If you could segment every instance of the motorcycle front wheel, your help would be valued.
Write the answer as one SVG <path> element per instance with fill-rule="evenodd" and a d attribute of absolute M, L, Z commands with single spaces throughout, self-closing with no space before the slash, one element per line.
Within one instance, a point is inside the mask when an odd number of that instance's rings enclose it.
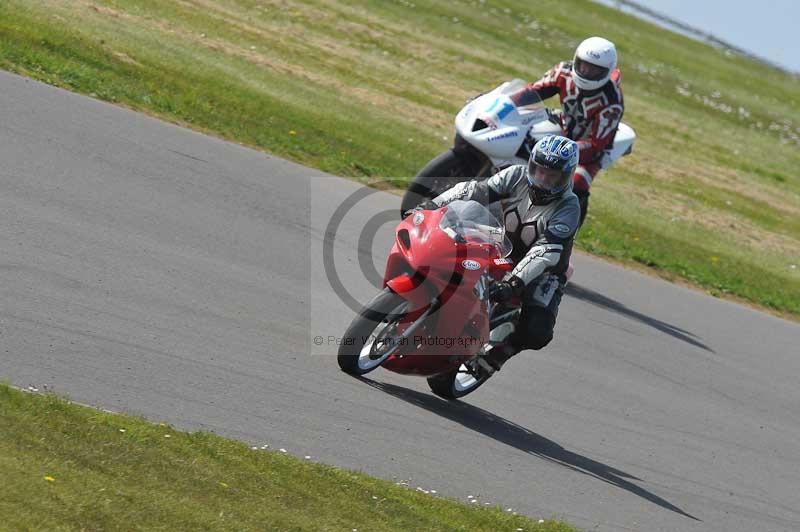
<path fill-rule="evenodd" d="M 354 375 L 363 375 L 381 366 L 389 357 L 395 349 L 397 337 L 397 326 L 405 317 L 408 311 L 409 302 L 386 287 L 361 309 L 344 334 L 339 348 L 337 361 L 342 371 Z"/>
<path fill-rule="evenodd" d="M 422 169 L 410 184 L 401 202 L 401 216 L 413 209 L 425 200 L 432 199 L 456 184 L 472 176 L 469 162 L 461 155 L 453 150 L 449 149 L 433 159 Z"/>

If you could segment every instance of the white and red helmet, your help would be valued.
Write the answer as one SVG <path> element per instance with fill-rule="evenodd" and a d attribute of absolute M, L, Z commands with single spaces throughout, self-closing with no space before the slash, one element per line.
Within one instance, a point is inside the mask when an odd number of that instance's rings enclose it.
<path fill-rule="evenodd" d="M 615 46 L 611 41 L 600 37 L 591 37 L 580 43 L 576 50 L 573 61 L 573 79 L 577 87 L 582 90 L 597 90 L 607 83 L 617 64 L 617 54 Z"/>

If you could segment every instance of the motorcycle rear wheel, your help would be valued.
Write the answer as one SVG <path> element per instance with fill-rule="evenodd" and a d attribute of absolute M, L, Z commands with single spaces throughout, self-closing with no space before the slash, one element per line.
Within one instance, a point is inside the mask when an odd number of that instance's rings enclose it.
<path fill-rule="evenodd" d="M 480 377 L 476 377 L 468 372 L 464 364 L 458 368 L 445 373 L 428 378 L 427 381 L 430 388 L 436 395 L 449 400 L 454 400 L 459 399 L 473 392 L 487 381 L 491 376 L 485 373 L 481 373 Z"/>
<path fill-rule="evenodd" d="M 392 339 L 397 337 L 393 333 L 398 323 L 407 315 L 409 302 L 386 287 L 361 309 L 344 334 L 338 352 L 337 361 L 342 371 L 354 375 L 363 375 L 381 366 L 394 350 L 392 346 Z"/>

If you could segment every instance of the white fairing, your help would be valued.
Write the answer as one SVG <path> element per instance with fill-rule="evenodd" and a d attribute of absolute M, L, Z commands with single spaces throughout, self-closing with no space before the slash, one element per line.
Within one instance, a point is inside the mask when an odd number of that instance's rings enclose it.
<path fill-rule="evenodd" d="M 551 122 L 548 110 L 541 105 L 529 105 L 518 108 L 509 97 L 527 84 L 519 79 L 514 79 L 471 101 L 457 114 L 455 121 L 456 131 L 464 140 L 486 155 L 492 162 L 495 169 L 499 169 L 516 164 L 527 164 L 527 154 L 524 159 L 517 155 L 527 136 L 532 139 L 531 145 L 546 135 L 553 134 L 561 134 L 561 125 Z M 630 150 L 636 135 L 629 126 L 620 123 L 613 146 L 604 156 L 601 163 L 604 169 Z M 477 120 L 481 121 L 486 125 L 476 127 Z"/>
<path fill-rule="evenodd" d="M 547 114 L 544 108 L 531 109 L 519 108 L 511 101 L 510 95 L 523 88 L 526 84 L 521 80 L 517 79 L 504 83 L 489 93 L 480 96 L 467 104 L 458 114 L 455 121 L 456 129 L 460 136 L 490 158 L 495 166 L 505 166 L 511 164 L 520 164 L 520 159 L 515 156 L 524 140 L 531 123 L 547 120 Z M 473 131 L 478 120 L 485 122 L 487 126 Z"/>
<path fill-rule="evenodd" d="M 619 123 L 611 149 L 606 151 L 603 156 L 600 163 L 602 169 L 606 169 L 622 156 L 627 155 L 632 148 L 636 135 L 633 129 L 625 123 Z"/>

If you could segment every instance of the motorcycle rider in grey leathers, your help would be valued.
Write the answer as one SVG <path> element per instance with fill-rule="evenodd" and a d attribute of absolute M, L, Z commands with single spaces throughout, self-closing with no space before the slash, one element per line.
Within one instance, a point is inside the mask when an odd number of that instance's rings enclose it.
<path fill-rule="evenodd" d="M 532 150 L 528 165 L 511 166 L 484 180 L 460 183 L 419 206 L 424 209 L 435 209 L 457 200 L 473 200 L 485 205 L 500 201 L 506 232 L 514 247 L 510 257 L 516 265 L 503 279 L 489 286 L 485 297 L 502 305 L 517 295 L 521 303 L 521 314 L 514 333 L 504 344 L 490 350 L 483 359 L 485 371 L 499 370 L 503 363 L 523 349 L 541 349 L 551 341 L 568 268 L 575 233 L 579 226 L 580 210 L 578 199 L 572 191 L 572 177 L 579 160 L 579 149 L 575 142 L 563 136 L 549 135 L 538 141 Z"/>

